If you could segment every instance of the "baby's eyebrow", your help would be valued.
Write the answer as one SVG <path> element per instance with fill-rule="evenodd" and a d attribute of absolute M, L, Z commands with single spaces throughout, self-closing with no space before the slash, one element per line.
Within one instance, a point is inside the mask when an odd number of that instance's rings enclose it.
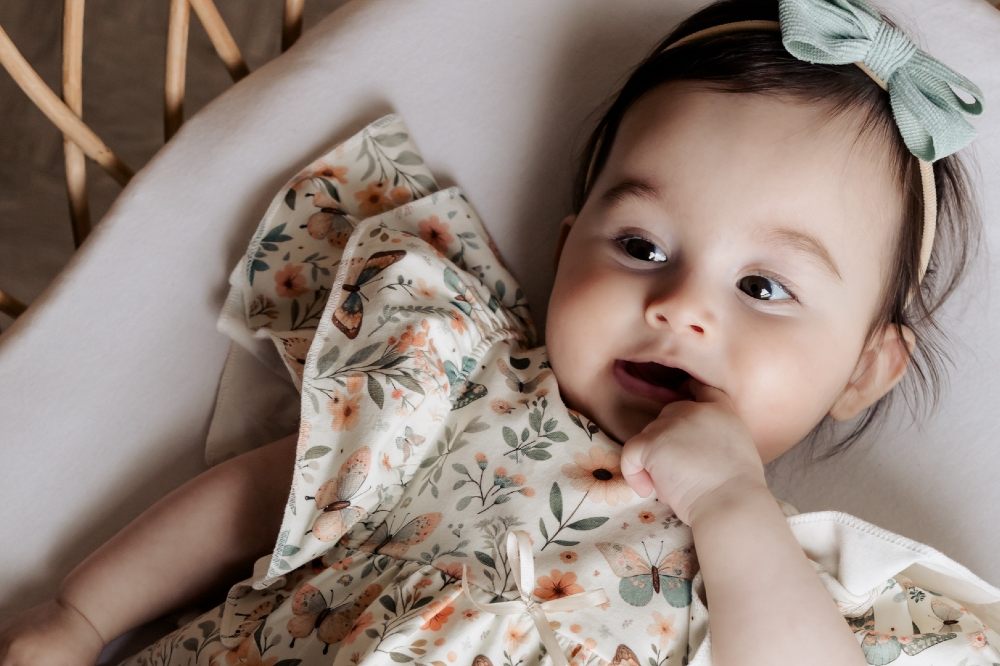
<path fill-rule="evenodd" d="M 658 188 L 646 181 L 634 178 L 626 178 L 625 180 L 610 188 L 600 197 L 605 204 L 611 205 L 621 203 L 630 198 L 635 198 L 647 200 L 655 203 L 662 204 L 662 199 Z"/>
<path fill-rule="evenodd" d="M 825 245 L 814 236 L 806 232 L 786 227 L 776 227 L 768 230 L 764 237 L 765 241 L 789 248 L 794 251 L 810 255 L 819 260 L 821 264 L 839 280 L 844 281 L 837 266 Z"/>

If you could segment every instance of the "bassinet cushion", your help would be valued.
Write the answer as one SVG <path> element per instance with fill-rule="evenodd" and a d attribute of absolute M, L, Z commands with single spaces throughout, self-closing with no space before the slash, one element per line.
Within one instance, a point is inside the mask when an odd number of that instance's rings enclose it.
<path fill-rule="evenodd" d="M 475 13 L 461 0 L 367 0 L 346 5 L 315 27 L 290 51 L 233 87 L 192 119 L 131 183 L 68 266 L 25 315 L 0 340 L 0 416 L 4 443 L 2 520 L 8 537 L 0 559 L 0 607 L 23 607 L 50 593 L 70 568 L 158 497 L 202 469 L 205 439 L 229 340 L 215 330 L 230 270 L 275 190 L 304 162 L 383 113 L 402 112 L 435 173 L 450 175 L 470 196 L 526 293 L 538 323 L 543 324 L 558 222 L 567 211 L 574 154 L 596 117 L 591 115 L 633 64 L 678 20 L 703 3 L 582 0 L 477 4 Z M 843 510 L 941 549 L 990 581 L 1000 581 L 1000 532 L 991 529 L 1000 497 L 994 452 L 1000 429 L 995 413 L 1000 384 L 1000 357 L 990 336 L 1000 322 L 1000 309 L 986 283 L 997 286 L 997 259 L 988 258 L 945 313 L 956 369 L 940 410 L 922 429 L 888 426 L 874 448 L 867 441 L 839 460 L 774 476 L 775 492 L 805 511 L 827 508 Z M 883 6 L 919 35 L 926 49 L 982 86 L 988 106 L 975 147 L 989 247 L 1000 248 L 1000 113 L 990 103 L 1000 98 L 1000 12 L 981 0 L 884 0 Z M 264 439 L 280 434 L 261 423 L 244 425 L 248 436 Z"/>

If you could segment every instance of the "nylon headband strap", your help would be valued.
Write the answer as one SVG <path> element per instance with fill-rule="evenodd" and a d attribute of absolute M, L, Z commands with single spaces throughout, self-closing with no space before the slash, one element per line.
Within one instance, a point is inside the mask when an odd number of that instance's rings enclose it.
<path fill-rule="evenodd" d="M 918 283 L 922 281 L 929 263 L 936 231 L 937 211 L 936 185 L 932 164 L 922 159 L 918 159 L 922 187 L 924 216 L 918 273 Z M 667 46 L 664 50 L 669 50 L 696 40 L 728 33 L 762 30 L 773 30 L 780 31 L 780 25 L 778 21 L 754 20 L 720 24 L 688 35 Z M 855 64 L 883 89 L 887 89 L 886 83 L 877 76 L 862 62 L 856 62 Z M 912 291 L 907 301 L 912 298 Z"/>

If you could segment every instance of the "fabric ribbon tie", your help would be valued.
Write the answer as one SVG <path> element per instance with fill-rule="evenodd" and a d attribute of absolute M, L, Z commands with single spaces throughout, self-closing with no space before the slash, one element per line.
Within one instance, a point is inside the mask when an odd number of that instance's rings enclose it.
<path fill-rule="evenodd" d="M 534 588 L 534 563 L 529 536 L 525 531 L 508 531 L 505 546 L 507 558 L 519 599 L 499 603 L 479 604 L 472 595 L 467 584 L 468 573 L 467 565 L 463 565 L 463 573 L 461 583 L 463 592 L 474 606 L 481 611 L 498 615 L 519 614 L 528 613 L 533 621 L 541 641 L 556 666 L 567 666 L 568 662 L 548 622 L 546 612 L 566 612 L 599 605 L 609 601 L 606 592 L 602 589 L 583 592 L 542 602 L 535 601 L 531 595 Z"/>
<path fill-rule="evenodd" d="M 819 64 L 859 64 L 888 92 L 895 120 L 906 146 L 918 158 L 931 162 L 954 153 L 969 143 L 975 137 L 975 130 L 961 114 L 979 115 L 983 111 L 983 94 L 975 84 L 922 51 L 901 31 L 883 20 L 880 14 L 863 0 L 779 0 L 779 17 L 784 47 L 798 59 Z M 955 89 L 963 91 L 974 99 L 967 103 L 955 93 Z"/>

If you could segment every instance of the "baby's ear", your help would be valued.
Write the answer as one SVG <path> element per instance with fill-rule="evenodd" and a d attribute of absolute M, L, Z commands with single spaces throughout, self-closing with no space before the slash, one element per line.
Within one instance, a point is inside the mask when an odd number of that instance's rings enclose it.
<path fill-rule="evenodd" d="M 576 214 L 569 214 L 560 222 L 560 232 L 554 258 L 554 268 L 558 268 L 558 263 L 566 240 L 573 224 L 576 219 Z"/>
<path fill-rule="evenodd" d="M 895 324 L 888 324 L 875 336 L 866 350 L 862 353 L 851 379 L 830 410 L 829 415 L 837 420 L 843 421 L 852 419 L 891 390 L 905 374 L 909 363 L 909 358 L 915 344 L 915 336 L 909 327 L 902 327 L 902 339 Z"/>

